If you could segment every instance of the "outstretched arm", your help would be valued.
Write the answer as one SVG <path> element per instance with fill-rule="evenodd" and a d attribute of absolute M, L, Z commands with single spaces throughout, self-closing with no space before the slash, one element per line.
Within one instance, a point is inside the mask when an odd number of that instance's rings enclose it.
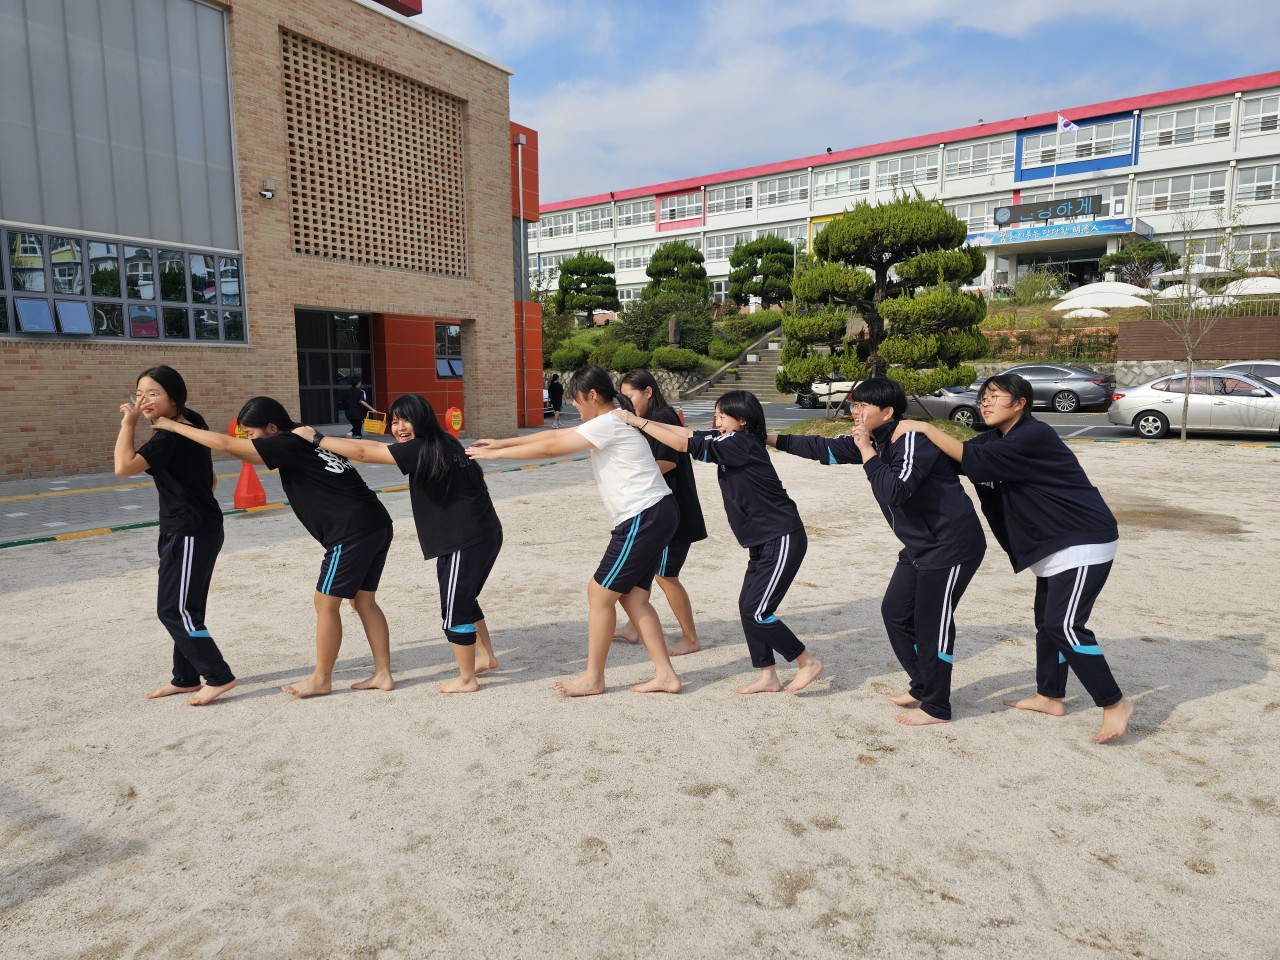
<path fill-rule="evenodd" d="M 114 472 L 120 477 L 131 477 L 143 472 L 150 467 L 148 461 L 136 453 L 134 445 L 134 432 L 140 411 L 136 404 L 129 402 L 120 404 L 121 421 L 120 428 L 114 447 Z"/>
<path fill-rule="evenodd" d="M 248 462 L 259 464 L 264 464 L 252 441 L 196 428 L 190 425 L 181 423 L 162 417 L 152 423 L 153 430 L 164 430 L 176 433 L 216 451 L 228 453 Z"/>
<path fill-rule="evenodd" d="M 895 442 L 908 432 L 922 432 L 944 455 L 957 462 L 962 462 L 964 443 L 932 425 L 921 421 L 903 420 L 895 430 L 892 438 Z"/>
<path fill-rule="evenodd" d="M 547 458 L 589 451 L 594 446 L 576 430 L 544 430 L 530 435 L 504 440 L 479 440 L 467 447 L 465 452 L 472 460 L 514 460 Z"/>
<path fill-rule="evenodd" d="M 631 426 L 651 436 L 664 445 L 681 452 L 687 451 L 689 439 L 695 431 L 686 427 L 654 421 L 639 417 L 625 410 L 615 409 L 612 414 Z"/>
<path fill-rule="evenodd" d="M 318 447 L 337 454 L 349 460 L 362 462 L 394 465 L 396 461 L 390 450 L 389 445 L 378 441 L 338 438 L 322 435 Z M 313 427 L 303 425 L 291 431 L 309 442 L 313 442 L 318 432 Z"/>

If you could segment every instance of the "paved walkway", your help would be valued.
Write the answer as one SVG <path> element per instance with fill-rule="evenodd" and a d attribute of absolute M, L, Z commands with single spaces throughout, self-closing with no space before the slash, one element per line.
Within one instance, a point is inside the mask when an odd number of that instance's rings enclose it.
<path fill-rule="evenodd" d="M 70 477 L 0 481 L 0 548 L 74 538 L 155 525 L 158 518 L 158 498 L 148 474 L 122 479 L 111 472 Z M 378 492 L 407 491 L 407 479 L 395 465 L 354 464 L 371 488 Z M 215 495 L 226 513 L 238 513 L 232 501 L 241 470 L 241 460 L 215 460 L 214 464 L 219 480 Z M 267 506 L 259 509 L 278 509 L 286 504 L 277 472 L 255 467 L 266 494 Z M 561 459 L 537 461 L 484 461 L 481 466 L 488 472 L 526 469 L 565 461 Z M 319 425 L 321 432 L 343 437 L 350 425 Z M 534 429 L 521 429 L 520 434 L 532 433 Z M 366 439 L 385 439 L 371 436 Z"/>

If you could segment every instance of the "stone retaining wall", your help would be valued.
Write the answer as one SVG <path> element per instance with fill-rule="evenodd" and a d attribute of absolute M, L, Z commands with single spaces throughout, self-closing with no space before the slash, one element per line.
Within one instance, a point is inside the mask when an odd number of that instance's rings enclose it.
<path fill-rule="evenodd" d="M 706 378 L 699 370 L 678 372 L 652 368 L 649 372 L 654 376 L 664 396 L 669 402 L 674 403 L 682 397 L 685 392 L 702 382 Z M 555 371 L 546 370 L 543 375 L 544 389 Z M 566 384 L 573 371 L 560 372 L 561 380 Z M 615 384 L 625 371 L 611 371 Z"/>

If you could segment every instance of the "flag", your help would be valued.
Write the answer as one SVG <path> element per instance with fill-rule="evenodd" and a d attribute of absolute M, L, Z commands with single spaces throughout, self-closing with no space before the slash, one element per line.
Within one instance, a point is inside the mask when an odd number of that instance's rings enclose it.
<path fill-rule="evenodd" d="M 1073 131 L 1078 129 L 1077 125 L 1060 113 L 1057 116 L 1057 132 Z"/>

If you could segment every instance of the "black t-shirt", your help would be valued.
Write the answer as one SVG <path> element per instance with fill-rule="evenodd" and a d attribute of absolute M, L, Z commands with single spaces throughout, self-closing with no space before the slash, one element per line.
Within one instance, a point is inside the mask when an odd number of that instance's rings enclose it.
<path fill-rule="evenodd" d="M 294 513 L 312 536 L 327 548 L 391 526 L 391 518 L 377 497 L 349 461 L 338 455 L 315 446 L 293 433 L 282 433 L 252 442 L 266 466 L 279 471 L 284 492 Z"/>
<path fill-rule="evenodd" d="M 708 535 L 698 496 L 691 458 L 687 452 L 678 451 L 660 442 L 646 432 L 645 436 L 656 460 L 668 461 L 676 464 L 675 468 L 665 473 L 664 478 L 672 492 L 680 512 L 680 523 L 672 540 L 692 543 L 706 539 Z M 679 415 L 673 408 L 667 407 L 646 417 L 654 422 L 680 425 Z"/>
<path fill-rule="evenodd" d="M 718 464 L 718 479 L 729 525 L 743 547 L 756 546 L 802 529 L 803 525 L 795 503 L 791 500 L 781 482 L 762 440 L 745 433 L 720 434 L 716 431 L 696 431 L 689 441 L 689 454 L 697 460 Z"/>
<path fill-rule="evenodd" d="M 222 528 L 223 520 L 221 509 L 212 491 L 213 474 L 211 453 L 208 448 L 176 433 L 158 430 L 137 453 L 149 463 L 146 472 L 152 476 L 159 495 L 159 528 L 164 533 L 198 535 L 216 532 Z"/>
<path fill-rule="evenodd" d="M 558 409 L 562 406 L 564 394 L 564 389 L 563 384 L 559 381 L 554 381 L 549 384 L 548 389 L 548 400 L 553 406 Z"/>
<path fill-rule="evenodd" d="M 347 392 L 345 400 L 346 410 L 349 414 L 354 416 L 363 414 L 364 410 L 362 403 L 366 398 L 364 389 L 352 385 Z"/>
<path fill-rule="evenodd" d="M 501 536 L 502 529 L 479 464 L 465 456 L 462 446 L 451 439 L 454 471 L 448 496 L 442 501 L 436 502 L 419 486 L 414 477 L 424 440 L 416 439 L 390 444 L 390 451 L 398 467 L 411 478 L 410 491 L 411 503 L 419 540 L 425 560 L 452 553 L 492 536 Z"/>

